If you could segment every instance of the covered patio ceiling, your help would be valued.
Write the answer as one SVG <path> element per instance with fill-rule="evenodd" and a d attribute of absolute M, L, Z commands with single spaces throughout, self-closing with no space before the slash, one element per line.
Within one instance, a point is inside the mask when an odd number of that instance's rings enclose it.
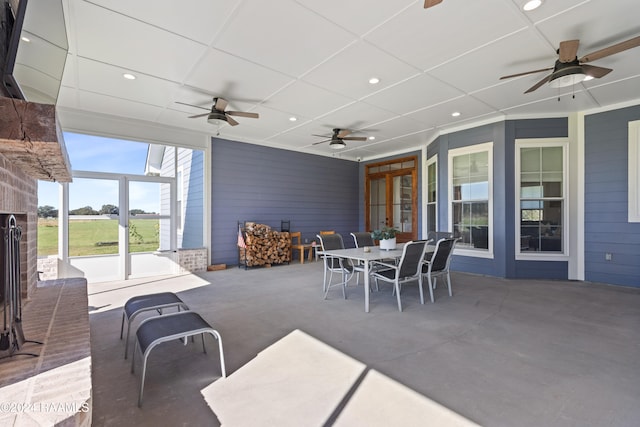
<path fill-rule="evenodd" d="M 564 0 L 545 1 L 536 11 L 523 11 L 524 0 L 446 1 L 425 10 L 422 0 L 392 0 L 373 4 L 365 0 L 330 1 L 294 0 L 254 1 L 195 0 L 191 1 L 64 0 L 70 49 L 59 100 L 63 127 L 78 127 L 64 118 L 73 112 L 89 113 L 79 130 L 90 130 L 93 122 L 105 117 L 161 128 L 169 127 L 235 140 L 303 152 L 365 160 L 424 146 L 442 133 L 502 119 L 563 116 L 570 113 L 638 103 L 640 99 L 640 49 L 628 50 L 591 63 L 614 70 L 602 78 L 555 89 L 546 84 L 530 94 L 523 93 L 548 74 L 543 72 L 502 80 L 498 77 L 554 66 L 561 41 L 579 39 L 578 57 L 640 35 L 640 1 Z M 205 117 L 187 118 L 211 109 L 213 96 L 228 99 L 230 109 L 260 114 L 259 120 L 237 116 L 238 126 L 208 124 Z M 334 150 L 317 135 L 330 135 L 333 128 L 348 129 L 356 136 L 376 137 L 365 141 L 347 141 L 346 149 Z M 132 74 L 136 80 L 123 79 L 123 74 Z M 368 82 L 374 77 L 380 80 L 376 85 Z"/>

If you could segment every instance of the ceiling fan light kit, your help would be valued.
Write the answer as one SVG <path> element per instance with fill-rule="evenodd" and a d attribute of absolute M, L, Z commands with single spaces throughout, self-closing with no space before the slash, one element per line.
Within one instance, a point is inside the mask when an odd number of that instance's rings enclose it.
<path fill-rule="evenodd" d="M 214 125 L 218 125 L 222 122 L 227 123 L 232 126 L 240 124 L 230 116 L 234 116 L 252 118 L 259 118 L 259 114 L 255 113 L 225 110 L 228 104 L 228 101 L 222 98 L 216 97 L 213 100 L 213 105 L 211 108 L 209 113 L 200 114 L 191 116 L 188 118 L 198 118 L 207 116 L 207 122 Z M 208 108 L 177 101 L 175 102 L 179 104 L 209 110 Z"/>
<path fill-rule="evenodd" d="M 330 148 L 337 150 L 342 149 L 344 149 L 346 146 L 345 142 L 341 140 L 334 140 L 330 142 Z"/>
<path fill-rule="evenodd" d="M 215 110 L 208 114 L 207 118 L 207 122 L 214 125 L 219 125 L 221 121 L 222 122 L 227 122 L 226 117 L 224 113 L 217 110 Z"/>
<path fill-rule="evenodd" d="M 347 136 L 351 134 L 351 131 L 347 129 L 334 128 L 332 136 L 325 138 L 330 138 L 311 144 L 316 145 L 321 144 L 326 142 L 330 142 L 329 147 L 336 150 L 346 148 L 345 140 L 356 141 L 365 141 L 369 138 L 365 137 L 359 137 Z M 312 135 L 315 136 L 326 137 L 323 135 Z"/>
<path fill-rule="evenodd" d="M 549 86 L 553 88 L 558 88 L 570 86 L 574 85 L 583 81 L 586 79 L 586 75 L 582 72 L 581 67 L 577 69 L 565 70 L 552 78 L 549 83 Z"/>
<path fill-rule="evenodd" d="M 622 52 L 629 49 L 640 46 L 640 35 L 628 40 L 615 44 L 591 53 L 578 58 L 577 53 L 579 44 L 579 40 L 567 40 L 561 42 L 557 51 L 558 57 L 553 68 L 547 68 L 524 72 L 500 77 L 501 80 L 516 77 L 552 70 L 552 72 L 526 91 L 524 93 L 529 93 L 536 90 L 548 82 L 550 87 L 555 88 L 570 86 L 584 81 L 603 77 L 613 71 L 612 69 L 588 64 L 587 63 Z"/>

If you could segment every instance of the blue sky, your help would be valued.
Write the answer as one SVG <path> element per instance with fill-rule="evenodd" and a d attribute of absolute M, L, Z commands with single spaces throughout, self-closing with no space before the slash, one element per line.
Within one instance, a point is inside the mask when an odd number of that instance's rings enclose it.
<path fill-rule="evenodd" d="M 148 145 L 144 143 L 71 133 L 64 133 L 64 139 L 71 164 L 72 170 L 93 171 L 143 175 L 145 166 Z M 97 211 L 105 204 L 118 205 L 118 186 L 117 181 L 103 180 L 87 180 L 75 179 L 70 185 L 70 210 L 89 205 Z M 134 184 L 131 189 L 132 208 L 148 211 L 157 211 L 158 199 L 156 191 L 149 191 L 149 186 Z M 59 209 L 58 202 L 58 184 L 45 181 L 38 181 L 38 206 L 50 205 Z"/>

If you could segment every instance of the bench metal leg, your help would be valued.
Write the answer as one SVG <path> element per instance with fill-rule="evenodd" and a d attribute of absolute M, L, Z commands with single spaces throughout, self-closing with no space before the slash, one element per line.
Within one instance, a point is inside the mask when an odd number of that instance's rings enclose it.
<path fill-rule="evenodd" d="M 226 378 L 226 367 L 224 359 L 224 353 L 222 339 L 219 333 L 213 329 L 208 329 L 204 330 L 200 330 L 190 334 L 183 335 L 185 338 L 189 336 L 193 337 L 194 335 L 201 334 L 204 354 L 206 352 L 206 348 L 204 340 L 205 333 L 208 333 L 212 335 L 214 339 L 218 341 L 220 364 L 221 374 L 223 378 Z M 161 343 L 175 339 L 175 336 L 171 336 L 167 337 L 160 337 L 151 343 L 142 356 L 143 356 L 142 373 L 138 401 L 138 407 L 142 406 L 144 387 L 146 376 L 147 360 L 151 350 Z M 132 356 L 131 374 L 133 374 L 135 369 L 135 358 L 138 348 L 138 342 L 136 339 Z"/>

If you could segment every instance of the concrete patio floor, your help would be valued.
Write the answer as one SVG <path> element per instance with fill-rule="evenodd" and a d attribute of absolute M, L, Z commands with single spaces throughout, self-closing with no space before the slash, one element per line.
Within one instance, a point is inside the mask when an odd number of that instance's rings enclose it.
<path fill-rule="evenodd" d="M 224 345 L 227 372 L 230 376 L 264 350 L 298 328 L 309 335 L 474 422 L 486 426 L 640 426 L 640 289 L 568 281 L 508 280 L 453 272 L 453 298 L 440 285 L 435 293 L 435 304 L 420 305 L 416 286 L 405 286 L 402 295 L 404 312 L 399 312 L 389 286 L 371 294 L 371 312 L 365 314 L 363 288 L 352 281 L 345 301 L 339 288 L 332 288 L 326 301 L 322 299 L 322 263 L 315 262 L 247 270 L 234 268 L 195 275 L 151 278 L 89 285 L 93 389 L 93 426 L 213 426 L 221 424 L 204 399 L 201 390 L 221 377 L 216 344 L 209 339 L 205 355 L 197 338 L 194 346 L 168 342 L 150 353 L 143 408 L 136 407 L 140 376 L 139 357 L 136 375 L 130 373 L 131 359 L 123 360 L 124 344 L 119 338 L 122 306 L 130 296 L 172 290 L 220 332 Z M 292 411 L 292 425 L 309 425 L 296 420 L 295 408 L 285 408 Z"/>

